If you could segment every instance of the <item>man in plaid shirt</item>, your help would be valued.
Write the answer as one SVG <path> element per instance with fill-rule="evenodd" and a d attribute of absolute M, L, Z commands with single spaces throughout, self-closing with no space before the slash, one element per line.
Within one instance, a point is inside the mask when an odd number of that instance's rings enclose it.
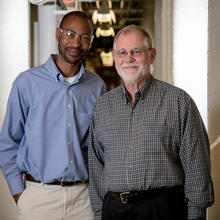
<path fill-rule="evenodd" d="M 103 95 L 94 106 L 90 131 L 89 165 L 90 177 L 90 184 L 89 188 L 91 201 L 96 220 L 206 220 L 206 207 L 213 205 L 214 200 L 213 189 L 210 171 L 210 157 L 208 136 L 198 110 L 192 99 L 186 92 L 167 83 L 154 79 L 151 73 L 151 66 L 154 61 L 156 54 L 150 34 L 139 26 L 131 25 L 121 30 L 115 38 L 113 55 L 117 71 L 123 80 L 124 84 Z"/>

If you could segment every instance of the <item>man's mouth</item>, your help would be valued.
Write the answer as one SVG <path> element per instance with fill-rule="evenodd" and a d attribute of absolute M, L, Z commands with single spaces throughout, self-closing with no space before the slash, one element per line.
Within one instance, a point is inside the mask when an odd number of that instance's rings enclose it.
<path fill-rule="evenodd" d="M 80 49 L 74 48 L 66 48 L 67 53 L 71 56 L 78 56 L 82 54 L 82 51 Z"/>

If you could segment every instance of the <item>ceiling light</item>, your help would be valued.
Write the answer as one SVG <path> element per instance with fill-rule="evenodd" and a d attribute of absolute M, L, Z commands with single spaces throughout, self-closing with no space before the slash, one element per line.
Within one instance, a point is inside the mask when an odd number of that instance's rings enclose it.
<path fill-rule="evenodd" d="M 101 36 L 103 37 L 107 37 L 111 36 L 114 37 L 115 35 L 114 29 L 111 27 L 107 28 L 99 27 L 96 29 L 96 36 L 97 38 Z"/>
<path fill-rule="evenodd" d="M 99 6 L 101 7 L 97 10 L 94 10 L 92 17 L 93 22 L 95 25 L 98 21 L 101 25 L 103 23 L 107 23 L 111 24 L 113 23 L 111 22 L 116 23 L 116 18 L 114 13 L 113 10 L 107 10 L 109 9 L 105 6 Z"/>
<path fill-rule="evenodd" d="M 107 52 L 103 51 L 100 53 L 100 55 L 102 62 L 103 66 L 104 66 L 108 67 L 113 66 L 114 62 L 113 60 L 112 51 Z"/>

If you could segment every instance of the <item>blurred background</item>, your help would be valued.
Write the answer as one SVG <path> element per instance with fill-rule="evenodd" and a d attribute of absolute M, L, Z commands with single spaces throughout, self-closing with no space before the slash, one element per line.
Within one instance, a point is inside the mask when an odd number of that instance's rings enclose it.
<path fill-rule="evenodd" d="M 84 1 L 69 0 L 47 1 L 39 1 L 31 0 L 32 4 L 30 6 L 31 24 L 31 41 L 36 43 L 31 43 L 31 50 L 32 54 L 31 59 L 31 66 L 35 66 L 47 60 L 49 52 L 56 52 L 57 48 L 55 39 L 48 35 L 48 41 L 45 40 L 45 36 L 49 30 L 54 35 L 56 25 L 51 26 L 55 21 L 58 26 L 63 15 L 67 12 L 73 10 L 80 10 L 86 12 L 92 19 L 95 28 L 93 46 L 85 62 L 86 67 L 90 70 L 99 74 L 106 82 L 108 89 L 112 89 L 120 84 L 120 79 L 115 70 L 112 55 L 112 46 L 114 37 L 120 29 L 127 25 L 132 24 L 140 25 L 146 27 L 154 35 L 154 0 L 133 0 L 111 1 Z M 37 37 L 42 34 L 42 41 Z M 48 25 L 50 19 L 51 25 Z M 45 22 L 45 18 L 47 18 L 46 24 Z M 40 46 L 40 52 L 38 45 Z M 39 6 L 43 4 L 40 8 Z"/>
<path fill-rule="evenodd" d="M 215 203 L 208 211 L 208 220 L 220 220 L 220 85 L 220 64 L 219 60 L 220 54 L 220 0 L 113 0 L 21 0 L 0 0 L 0 100 L 0 128 L 3 122 L 8 98 L 12 83 L 17 75 L 21 72 L 32 67 L 42 64 L 46 61 L 51 53 L 57 53 L 57 44 L 55 38 L 55 30 L 64 14 L 73 10 L 85 11 L 92 18 L 95 28 L 95 36 L 92 49 L 85 61 L 86 68 L 100 75 L 105 81 L 109 90 L 122 83 L 116 72 L 111 53 L 114 36 L 120 29 L 129 24 L 136 24 L 142 26 L 150 32 L 154 40 L 157 54 L 153 69 L 153 74 L 155 78 L 165 81 L 181 88 L 191 95 L 197 105 L 209 134 L 211 151 L 212 173 L 215 190 Z M 4 179 L 0 172 L 0 220 L 16 220 L 16 208 Z"/>

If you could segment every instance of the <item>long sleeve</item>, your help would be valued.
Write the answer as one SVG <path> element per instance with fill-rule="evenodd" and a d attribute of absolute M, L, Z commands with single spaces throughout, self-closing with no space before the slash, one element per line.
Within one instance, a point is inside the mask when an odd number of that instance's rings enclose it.
<path fill-rule="evenodd" d="M 128 104 L 123 87 L 119 87 L 103 95 L 96 103 L 94 110 L 90 132 L 89 162 L 90 168 L 90 182 L 91 202 L 96 216 L 101 212 L 102 202 L 105 191 L 120 192 L 124 192 L 134 190 L 146 190 L 154 188 L 178 186 L 179 185 L 184 187 L 188 208 L 188 220 L 205 220 L 205 216 L 206 208 L 213 204 L 214 200 L 213 191 L 213 186 L 211 178 L 210 157 L 208 136 L 197 108 L 195 104 L 188 94 L 182 90 L 152 78 L 147 83 L 140 94 L 140 101 L 134 106 Z M 127 167 L 132 164 L 131 169 Z"/>
<path fill-rule="evenodd" d="M 86 70 L 82 64 L 72 84 L 65 82 L 63 76 L 57 68 L 55 62 L 56 56 L 52 55 L 45 64 L 20 73 L 14 82 L 8 104 L 5 120 L 0 137 L 0 167 L 7 181 L 12 194 L 22 192 L 24 187 L 21 173 L 28 173 L 37 180 L 43 183 L 49 183 L 55 181 L 84 181 L 88 180 L 88 163 L 87 159 L 88 141 L 88 134 L 92 109 L 95 102 L 105 91 L 106 87 L 103 80 L 98 75 Z"/>
<path fill-rule="evenodd" d="M 88 154 L 89 158 L 89 177 L 90 175 L 89 191 L 90 195 L 91 203 L 95 218 L 95 220 L 101 220 L 102 209 L 102 205 L 105 191 L 104 193 L 103 185 L 104 187 L 103 180 L 103 175 L 104 163 L 102 157 L 103 159 L 103 150 L 97 140 L 96 142 L 95 133 L 94 135 L 95 131 L 94 119 L 92 119 L 92 122 L 90 127 L 89 144 Z"/>
<path fill-rule="evenodd" d="M 24 126 L 25 120 L 27 113 L 27 109 L 25 103 L 25 101 L 22 96 L 15 83 L 14 83 L 9 97 L 5 119 L 3 124 L 0 136 L 0 167 L 2 172 L 8 183 L 10 191 L 13 195 L 22 192 L 24 189 L 23 178 L 20 170 L 17 166 L 16 162 L 18 149 L 21 141 L 24 136 Z"/>
<path fill-rule="evenodd" d="M 194 220 L 205 219 L 206 208 L 212 205 L 214 201 L 212 180 L 211 179 L 210 153 L 208 136 L 206 130 L 204 126 L 198 110 L 196 106 L 192 100 L 188 98 L 188 105 L 182 105 L 180 116 L 181 115 L 180 123 L 181 125 L 181 137 L 180 156 L 185 175 L 185 182 L 184 186 L 185 190 L 185 194 L 188 204 L 188 220 Z"/>

